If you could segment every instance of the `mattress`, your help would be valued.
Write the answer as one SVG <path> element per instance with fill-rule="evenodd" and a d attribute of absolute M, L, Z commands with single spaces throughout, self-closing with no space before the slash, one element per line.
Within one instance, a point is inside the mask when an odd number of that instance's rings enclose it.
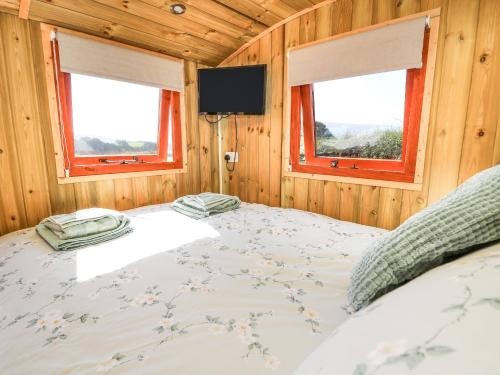
<path fill-rule="evenodd" d="M 92 374 L 97 372 L 143 374 L 289 374 L 347 318 L 344 307 L 351 268 L 366 248 L 386 231 L 340 221 L 312 213 L 245 203 L 238 210 L 200 220 L 193 220 L 172 210 L 167 203 L 128 211 L 135 232 L 114 241 L 70 252 L 54 252 L 31 228 L 0 237 L 0 374 Z"/>

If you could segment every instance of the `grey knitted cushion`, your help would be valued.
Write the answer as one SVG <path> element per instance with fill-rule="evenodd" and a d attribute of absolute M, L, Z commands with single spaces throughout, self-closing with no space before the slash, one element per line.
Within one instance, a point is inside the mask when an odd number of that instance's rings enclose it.
<path fill-rule="evenodd" d="M 377 298 L 402 284 L 435 267 L 453 258 L 473 250 L 479 245 L 500 239 L 500 164 L 475 175 L 440 200 L 410 218 L 397 228 L 384 236 L 367 251 L 353 270 L 348 295 L 349 311 L 356 311 L 370 303 Z"/>

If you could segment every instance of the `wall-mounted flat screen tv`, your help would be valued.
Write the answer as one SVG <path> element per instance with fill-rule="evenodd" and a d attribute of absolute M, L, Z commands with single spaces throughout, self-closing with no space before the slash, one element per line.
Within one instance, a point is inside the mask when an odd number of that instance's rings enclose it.
<path fill-rule="evenodd" d="M 236 113 L 254 115 L 262 115 L 265 111 L 265 94 L 266 72 L 266 64 L 260 65 L 206 69 L 198 69 L 199 113 L 209 114 L 228 113 Z"/>

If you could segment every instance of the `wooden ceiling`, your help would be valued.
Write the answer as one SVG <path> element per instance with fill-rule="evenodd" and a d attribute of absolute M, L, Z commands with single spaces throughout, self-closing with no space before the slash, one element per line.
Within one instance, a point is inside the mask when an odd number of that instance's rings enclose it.
<path fill-rule="evenodd" d="M 0 11 L 16 14 L 27 15 L 31 19 L 84 32 L 167 54 L 192 60 L 211 66 L 215 66 L 244 44 L 268 28 L 299 12 L 322 2 L 322 0 L 136 0 L 0 0 Z M 171 14 L 170 7 L 174 2 L 186 5 L 186 12 L 182 15 Z"/>

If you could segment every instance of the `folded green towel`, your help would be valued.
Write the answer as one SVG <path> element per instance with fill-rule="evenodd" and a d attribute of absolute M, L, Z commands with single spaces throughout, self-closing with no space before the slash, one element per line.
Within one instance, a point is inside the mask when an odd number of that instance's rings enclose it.
<path fill-rule="evenodd" d="M 125 215 L 117 211 L 99 208 L 90 208 L 67 214 L 57 215 L 51 216 L 41 221 L 41 223 L 51 230 L 60 240 L 63 240 L 84 237 L 116 229 L 121 225 L 124 220 L 128 220 Z"/>
<path fill-rule="evenodd" d="M 61 239 L 49 228 L 43 224 L 36 225 L 36 231 L 51 247 L 58 251 L 72 250 L 78 248 L 94 245 L 120 237 L 128 233 L 132 232 L 133 229 L 129 226 L 130 220 L 125 216 L 118 227 L 104 232 L 78 237 L 67 239 Z"/>
<path fill-rule="evenodd" d="M 56 250 L 71 250 L 81 247 L 93 245 L 113 239 L 121 236 L 133 230 L 129 227 L 130 221 L 127 216 L 119 212 L 111 210 L 99 208 L 91 208 L 82 210 L 69 214 L 55 215 L 42 220 L 36 228 L 39 235 L 51 246 Z"/>
<path fill-rule="evenodd" d="M 200 219 L 208 216 L 233 210 L 239 207 L 241 203 L 239 197 L 213 193 L 202 193 L 198 195 L 189 195 L 179 198 L 172 203 L 172 209 L 195 219 Z"/>

